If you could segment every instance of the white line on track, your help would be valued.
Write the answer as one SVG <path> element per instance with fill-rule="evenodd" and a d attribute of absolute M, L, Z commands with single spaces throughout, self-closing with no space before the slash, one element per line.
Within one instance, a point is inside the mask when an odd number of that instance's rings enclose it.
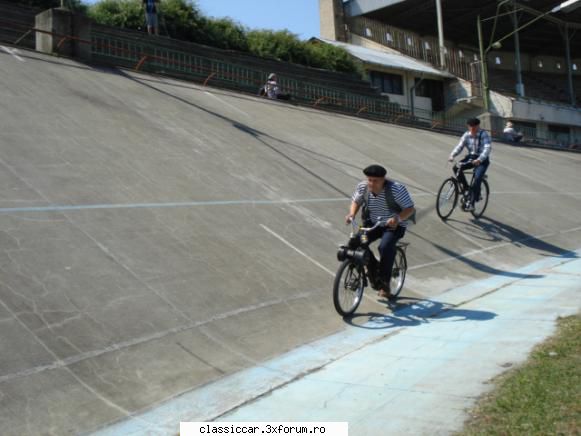
<path fill-rule="evenodd" d="M 308 255 L 293 245 L 281 236 L 279 235 L 269 228 L 262 224 L 260 224 L 261 227 L 286 245 L 291 248 L 317 266 L 332 276 L 335 276 L 335 272 L 330 270 Z"/>
<path fill-rule="evenodd" d="M 17 50 L 19 49 L 11 49 L 2 45 L 0 45 L 0 48 L 5 52 L 11 55 L 18 60 L 22 62 L 26 62 L 25 61 L 22 57 L 18 56 L 19 51 Z"/>
<path fill-rule="evenodd" d="M 241 110 L 235 106 L 231 104 L 220 98 L 211 92 L 205 91 L 205 95 L 206 94 L 216 99 L 222 103 L 223 104 L 233 109 L 238 112 L 247 117 L 249 117 L 249 114 Z"/>

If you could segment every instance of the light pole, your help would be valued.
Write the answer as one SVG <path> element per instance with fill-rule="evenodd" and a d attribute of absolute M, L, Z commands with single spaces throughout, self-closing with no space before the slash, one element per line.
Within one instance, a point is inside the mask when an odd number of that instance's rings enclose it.
<path fill-rule="evenodd" d="M 501 42 L 549 14 L 558 12 L 564 10 L 576 8 L 574 5 L 581 1 L 581 0 L 567 0 L 548 11 L 540 14 L 531 20 L 521 26 L 517 27 L 511 32 L 491 43 L 485 48 L 484 47 L 482 32 L 482 27 L 480 15 L 477 18 L 477 26 L 479 42 L 479 47 L 481 63 L 481 75 L 483 99 L 485 111 L 489 111 L 490 103 L 487 64 L 487 54 L 492 49 L 498 49 L 502 47 Z M 498 3 L 496 16 L 491 37 L 491 42 L 494 37 L 498 17 L 501 6 L 513 0 L 504 0 Z"/>

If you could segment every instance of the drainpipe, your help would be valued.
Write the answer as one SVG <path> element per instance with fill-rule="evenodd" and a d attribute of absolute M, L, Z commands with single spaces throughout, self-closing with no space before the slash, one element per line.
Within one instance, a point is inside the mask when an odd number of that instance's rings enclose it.
<path fill-rule="evenodd" d="M 515 59 L 516 67 L 516 81 L 517 79 L 516 87 L 516 93 L 521 97 L 525 97 L 524 89 L 524 85 L 522 81 L 522 72 L 520 50 L 520 42 L 518 30 L 518 19 L 516 11 L 516 6 L 514 6 L 513 14 L 510 15 L 513 22 L 514 28 Z"/>
<path fill-rule="evenodd" d="M 440 54 L 440 65 L 442 69 L 446 69 L 445 55 L 445 51 L 443 27 L 443 20 L 442 11 L 441 0 L 436 0 L 437 17 L 438 27 L 439 48 Z"/>

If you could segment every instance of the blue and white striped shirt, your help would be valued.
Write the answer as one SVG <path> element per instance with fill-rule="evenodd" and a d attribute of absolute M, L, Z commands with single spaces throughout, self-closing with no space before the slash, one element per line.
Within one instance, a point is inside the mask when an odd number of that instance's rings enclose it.
<path fill-rule="evenodd" d="M 368 199 L 369 202 L 368 207 L 371 221 L 375 224 L 379 219 L 383 222 L 396 215 L 397 211 L 388 208 L 384 189 L 377 195 L 369 191 Z M 415 206 L 405 186 L 401 183 L 392 181 L 390 188 L 396 203 L 400 206 L 402 210 L 408 208 Z M 351 200 L 360 206 L 364 203 L 368 188 L 367 181 L 363 181 L 358 184 Z M 409 220 L 405 220 L 400 223 L 401 226 L 406 227 L 409 225 Z"/>
<path fill-rule="evenodd" d="M 471 135 L 469 131 L 465 132 L 461 138 L 457 146 L 453 150 L 450 157 L 453 158 L 460 154 L 463 148 L 467 149 L 469 154 L 478 155 L 478 160 L 483 161 L 488 158 L 489 158 L 491 150 L 491 140 L 489 134 L 484 130 L 479 129 L 475 137 Z"/>

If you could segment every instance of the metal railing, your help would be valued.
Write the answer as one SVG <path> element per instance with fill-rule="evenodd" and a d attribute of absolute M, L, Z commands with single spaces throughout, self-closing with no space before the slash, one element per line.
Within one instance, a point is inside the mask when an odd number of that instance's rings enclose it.
<path fill-rule="evenodd" d="M 184 78 L 203 83 L 239 90 L 255 94 L 264 83 L 269 72 L 188 52 L 155 45 L 149 38 L 128 38 L 99 30 L 91 33 L 92 58 L 97 61 L 132 68 L 136 70 L 146 71 Z M 300 80 L 278 74 L 278 82 L 283 92 L 291 94 L 294 102 L 346 113 L 394 122 L 415 122 L 431 126 L 432 112 L 417 110 L 411 117 L 409 108 L 390 102 L 388 98 L 379 96 L 375 97 L 324 85 L 319 83 Z"/>

